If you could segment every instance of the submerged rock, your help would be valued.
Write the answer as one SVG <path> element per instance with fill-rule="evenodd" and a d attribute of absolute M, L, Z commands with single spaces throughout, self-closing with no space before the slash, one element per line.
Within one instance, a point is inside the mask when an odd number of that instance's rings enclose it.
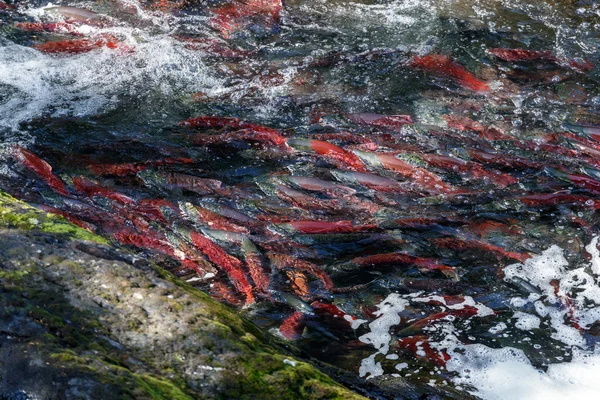
<path fill-rule="evenodd" d="M 134 399 L 260 398 L 264 399 L 363 398 L 333 380 L 310 364 L 299 359 L 297 353 L 282 348 L 279 342 L 200 291 L 178 281 L 153 265 L 110 247 L 104 240 L 57 217 L 43 213 L 0 192 L 0 399 L 56 398 L 75 399 Z"/>

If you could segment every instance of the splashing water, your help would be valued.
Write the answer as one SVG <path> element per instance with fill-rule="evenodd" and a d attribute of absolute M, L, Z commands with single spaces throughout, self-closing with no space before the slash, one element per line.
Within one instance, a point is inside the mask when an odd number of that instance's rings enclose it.
<path fill-rule="evenodd" d="M 600 262 L 598 217 L 600 186 L 600 97 L 598 81 L 599 5 L 588 1 L 464 0 L 285 1 L 154 2 L 119 1 L 67 3 L 21 2 L 14 8 L 0 8 L 0 189 L 156 260 L 160 265 L 243 313 L 261 327 L 296 343 L 307 353 L 358 376 L 353 385 L 368 394 L 392 398 L 401 392 L 409 399 L 427 395 L 461 399 L 473 395 L 488 399 L 583 396 L 598 390 L 591 376 L 599 364 L 595 350 L 600 334 Z"/>

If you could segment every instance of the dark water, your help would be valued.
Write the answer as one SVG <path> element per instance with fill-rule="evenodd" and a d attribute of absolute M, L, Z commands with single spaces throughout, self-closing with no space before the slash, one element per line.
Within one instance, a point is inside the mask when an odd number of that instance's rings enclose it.
<path fill-rule="evenodd" d="M 406 382 L 424 392 L 457 393 L 478 388 L 480 397 L 493 398 L 481 385 L 494 365 L 509 360 L 539 371 L 591 352 L 598 339 L 600 258 L 595 254 L 600 200 L 600 97 L 597 74 L 600 6 L 588 1 L 310 1 L 288 1 L 280 13 L 276 2 L 224 2 L 140 3 L 132 1 L 60 3 L 99 13 L 94 16 L 70 9 L 43 10 L 44 2 L 21 2 L 0 12 L 0 132 L 3 163 L 0 167 L 0 188 L 24 200 L 72 219 L 76 223 L 156 260 L 167 269 L 234 307 L 264 328 L 292 340 L 311 355 L 367 379 L 372 393 L 393 399 Z M 197 116 L 214 116 L 218 118 L 180 123 Z"/>

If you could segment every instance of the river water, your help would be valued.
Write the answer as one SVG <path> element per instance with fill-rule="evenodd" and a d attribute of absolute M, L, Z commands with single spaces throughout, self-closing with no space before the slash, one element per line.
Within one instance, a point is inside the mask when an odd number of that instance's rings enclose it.
<path fill-rule="evenodd" d="M 0 5 L 0 189 L 47 211 L 55 212 L 134 251 L 235 308 L 258 325 L 293 342 L 310 355 L 351 373 L 364 393 L 380 398 L 429 397 L 465 398 L 468 394 L 487 399 L 589 397 L 600 392 L 596 378 L 600 365 L 595 349 L 600 333 L 600 257 L 598 249 L 600 194 L 600 90 L 599 84 L 600 5 L 592 1 L 459 0 L 285 1 L 166 1 L 107 0 L 55 3 L 25 1 Z"/>

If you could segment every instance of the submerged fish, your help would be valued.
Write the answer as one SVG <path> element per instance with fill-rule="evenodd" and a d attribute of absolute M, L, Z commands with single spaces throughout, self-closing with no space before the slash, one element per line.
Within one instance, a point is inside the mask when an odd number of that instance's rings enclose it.
<path fill-rule="evenodd" d="M 485 82 L 476 77 L 473 73 L 457 63 L 448 56 L 439 54 L 431 54 L 423 56 L 415 56 L 408 64 L 409 66 L 424 70 L 432 74 L 444 77 L 448 77 L 464 88 L 483 93 L 490 92 L 491 90 L 490 86 Z"/>
<path fill-rule="evenodd" d="M 45 53 L 56 54 L 76 54 L 85 53 L 105 47 L 111 49 L 117 49 L 122 46 L 121 42 L 114 38 L 107 37 L 109 38 L 85 39 L 76 39 L 57 41 L 51 41 L 35 45 L 34 48 Z"/>

